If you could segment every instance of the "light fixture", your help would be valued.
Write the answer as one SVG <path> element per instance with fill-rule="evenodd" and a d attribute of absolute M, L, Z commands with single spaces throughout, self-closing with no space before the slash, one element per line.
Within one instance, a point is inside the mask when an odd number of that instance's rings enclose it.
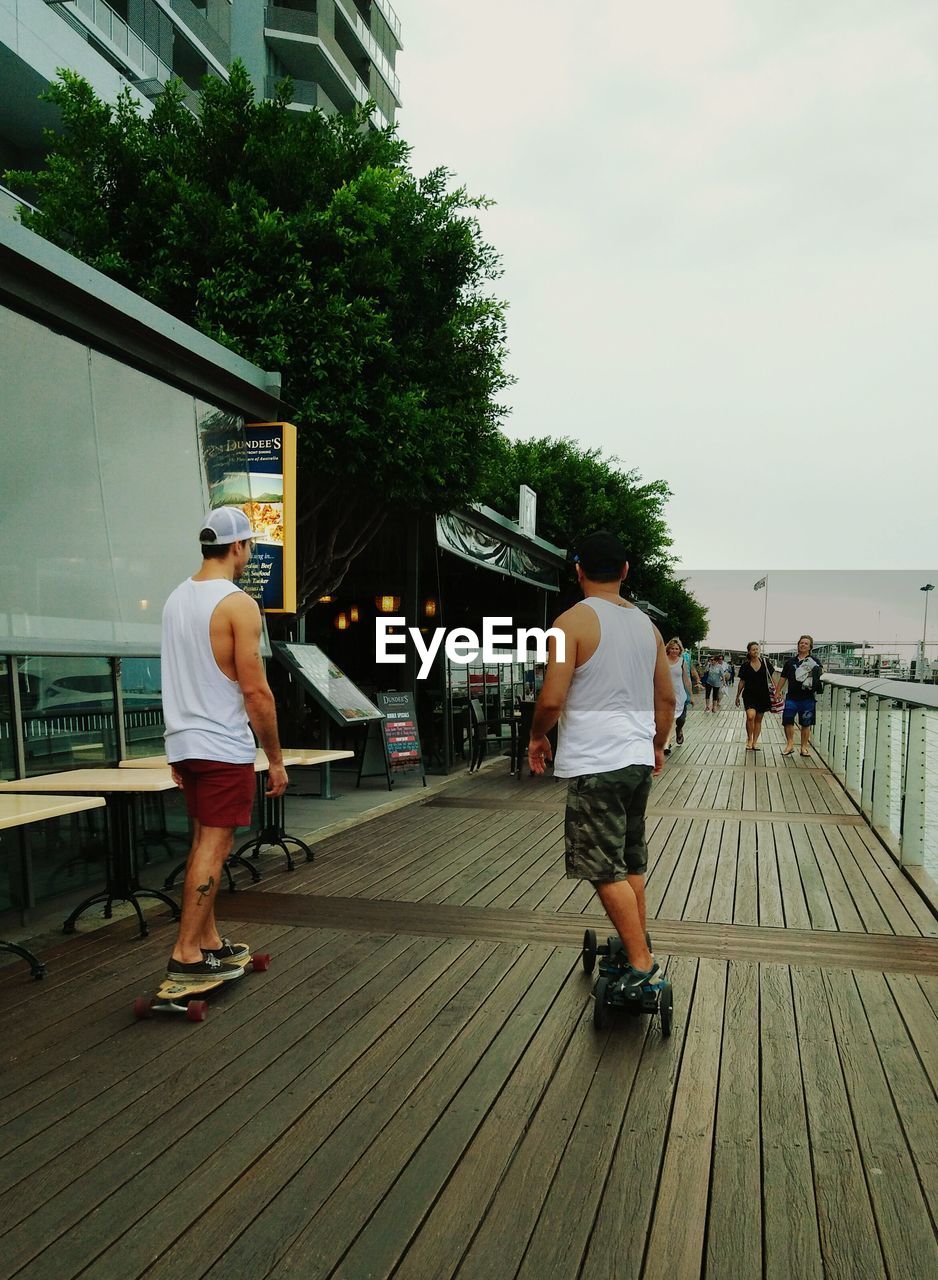
<path fill-rule="evenodd" d="M 430 618 L 436 617 L 437 611 L 437 602 L 433 597 L 425 599 L 423 609 L 425 617 Z"/>
<path fill-rule="evenodd" d="M 334 619 L 334 626 L 340 631 L 348 629 L 349 625 L 349 619 L 346 613 L 343 611 L 337 614 Z"/>
<path fill-rule="evenodd" d="M 377 610 L 381 613 L 388 614 L 392 614 L 397 612 L 400 606 L 400 597 L 393 595 L 379 595 L 375 597 L 375 605 Z"/>
<path fill-rule="evenodd" d="M 323 596 L 319 597 L 317 602 L 325 604 L 330 603 L 334 601 L 334 595 L 328 594 Z"/>
<path fill-rule="evenodd" d="M 349 618 L 352 623 L 357 623 L 359 620 L 359 605 L 354 604 L 349 607 Z"/>
<path fill-rule="evenodd" d="M 142 610 L 147 610 L 150 602 L 146 599 L 140 599 L 139 602 L 139 608 Z"/>

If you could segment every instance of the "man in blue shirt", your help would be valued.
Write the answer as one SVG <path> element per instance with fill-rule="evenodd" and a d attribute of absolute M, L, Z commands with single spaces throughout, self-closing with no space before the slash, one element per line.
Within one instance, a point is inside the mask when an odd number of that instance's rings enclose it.
<path fill-rule="evenodd" d="M 775 692 L 777 698 L 783 685 L 787 685 L 787 690 L 782 721 L 786 737 L 786 745 L 781 755 L 791 755 L 794 750 L 794 724 L 797 716 L 801 734 L 800 755 L 806 757 L 810 755 L 809 747 L 812 728 L 816 717 L 816 694 L 821 690 L 822 665 L 812 656 L 813 637 L 806 634 L 800 637 L 796 654 L 789 658 L 782 668 Z"/>

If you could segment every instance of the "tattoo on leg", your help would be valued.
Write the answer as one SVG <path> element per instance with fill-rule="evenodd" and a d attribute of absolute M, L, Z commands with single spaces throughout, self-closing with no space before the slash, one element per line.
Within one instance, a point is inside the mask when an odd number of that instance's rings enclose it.
<path fill-rule="evenodd" d="M 197 887 L 199 897 L 197 905 L 201 905 L 203 898 L 210 895 L 213 891 L 215 884 L 214 876 L 210 876 L 207 883 Z"/>

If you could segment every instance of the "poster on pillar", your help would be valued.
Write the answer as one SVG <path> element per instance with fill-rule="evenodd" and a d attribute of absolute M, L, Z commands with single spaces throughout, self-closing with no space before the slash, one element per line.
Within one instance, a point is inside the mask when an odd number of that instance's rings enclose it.
<path fill-rule="evenodd" d="M 256 533 L 253 556 L 242 581 L 244 587 L 261 602 L 266 613 L 281 614 L 296 613 L 296 427 L 289 423 L 245 424 L 245 437 L 249 500 L 242 505 Z"/>

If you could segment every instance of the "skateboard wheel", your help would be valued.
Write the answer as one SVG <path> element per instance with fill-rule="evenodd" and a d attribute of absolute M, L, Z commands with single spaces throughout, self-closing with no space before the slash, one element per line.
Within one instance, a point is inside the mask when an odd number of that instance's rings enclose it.
<path fill-rule="evenodd" d="M 270 966 L 270 955 L 266 953 L 260 953 L 252 956 L 251 961 L 254 971 L 259 972 L 268 970 Z"/>
<path fill-rule="evenodd" d="M 204 1021 L 206 1017 L 208 1006 L 206 1001 L 202 1000 L 193 1000 L 188 1002 L 186 1012 L 186 1016 L 188 1020 L 198 1022 Z"/>
<path fill-rule="evenodd" d="M 594 1005 L 593 1020 L 595 1029 L 601 1031 L 607 1028 L 610 1020 L 607 999 L 609 980 L 605 977 L 600 977 L 597 982 L 594 993 Z"/>
<path fill-rule="evenodd" d="M 659 1012 L 663 1037 L 669 1037 L 672 1029 L 673 1013 L 673 994 L 670 983 L 662 989 L 659 998 Z"/>
<path fill-rule="evenodd" d="M 134 1015 L 136 1019 L 150 1018 L 152 1011 L 151 1004 L 149 999 L 142 997 L 137 997 L 134 1002 Z"/>
<path fill-rule="evenodd" d="M 595 965 L 597 953 L 597 941 L 595 932 L 591 929 L 587 929 L 584 934 L 582 953 L 582 963 L 585 974 L 589 975 L 593 972 Z"/>

